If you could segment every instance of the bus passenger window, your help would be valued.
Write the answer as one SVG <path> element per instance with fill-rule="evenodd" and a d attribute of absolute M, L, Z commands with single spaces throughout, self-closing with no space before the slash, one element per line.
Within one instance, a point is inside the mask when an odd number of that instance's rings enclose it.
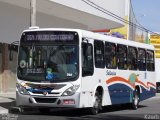
<path fill-rule="evenodd" d="M 143 49 L 139 48 L 138 51 L 138 67 L 140 71 L 145 71 L 146 69 L 146 51 Z"/>
<path fill-rule="evenodd" d="M 82 76 L 89 76 L 93 75 L 94 70 L 93 61 L 93 49 L 92 44 L 86 43 L 83 42 L 82 45 Z"/>
<path fill-rule="evenodd" d="M 98 68 L 104 68 L 105 67 L 104 60 L 104 45 L 103 41 L 101 41 L 95 40 L 94 43 L 94 49 L 95 63 L 95 67 Z"/>
<path fill-rule="evenodd" d="M 137 70 L 137 49 L 133 47 L 128 47 L 128 55 L 127 55 L 128 57 L 127 62 L 129 71 L 130 70 Z"/>
<path fill-rule="evenodd" d="M 124 45 L 117 45 L 117 53 L 118 67 L 120 69 L 127 69 L 127 47 Z"/>
<path fill-rule="evenodd" d="M 147 70 L 150 71 L 154 71 L 155 70 L 154 63 L 154 52 L 149 50 L 147 50 L 146 63 L 147 61 Z"/>
<path fill-rule="evenodd" d="M 105 57 L 106 67 L 109 69 L 115 69 L 117 66 L 116 53 L 116 45 L 113 43 L 105 42 Z"/>

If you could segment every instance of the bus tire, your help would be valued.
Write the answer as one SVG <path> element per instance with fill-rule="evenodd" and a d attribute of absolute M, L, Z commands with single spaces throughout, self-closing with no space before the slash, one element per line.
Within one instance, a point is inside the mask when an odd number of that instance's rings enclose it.
<path fill-rule="evenodd" d="M 136 88 L 133 94 L 132 103 L 131 105 L 132 109 L 137 110 L 139 105 L 139 92 Z"/>
<path fill-rule="evenodd" d="M 90 112 L 93 116 L 94 115 L 98 114 L 101 109 L 102 111 L 102 97 L 97 90 L 94 97 L 95 98 L 94 102 L 93 107 L 90 108 Z"/>

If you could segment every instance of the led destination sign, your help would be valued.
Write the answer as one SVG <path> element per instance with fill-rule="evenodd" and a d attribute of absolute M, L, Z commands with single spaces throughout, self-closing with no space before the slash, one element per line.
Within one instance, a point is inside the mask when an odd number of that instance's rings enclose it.
<path fill-rule="evenodd" d="M 64 31 L 66 32 L 58 31 L 35 31 L 37 32 L 33 31 L 35 32 L 26 32 L 22 34 L 21 42 L 26 42 L 24 43 L 29 42 L 67 42 L 78 43 L 78 33 L 76 32 Z"/>
<path fill-rule="evenodd" d="M 70 41 L 74 40 L 74 35 L 73 34 L 69 35 L 63 34 L 59 35 L 49 34 L 39 34 L 35 35 L 27 35 L 26 38 L 28 42 L 28 40 L 31 41 L 35 41 L 33 40 L 38 41 L 51 41 L 66 40 L 70 40 L 68 41 L 72 40 Z"/>

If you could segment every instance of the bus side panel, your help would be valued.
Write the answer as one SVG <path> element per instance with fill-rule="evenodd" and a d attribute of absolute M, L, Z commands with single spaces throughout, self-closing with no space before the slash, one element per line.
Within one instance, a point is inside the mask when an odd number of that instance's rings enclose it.
<path fill-rule="evenodd" d="M 155 87 L 156 89 L 155 82 L 155 74 L 154 72 L 144 71 L 137 71 L 121 70 L 117 70 L 116 72 L 116 76 L 110 76 L 110 78 L 105 82 L 107 82 L 110 95 L 112 104 L 118 104 L 127 103 L 131 103 L 133 98 L 133 94 L 135 89 L 135 86 L 140 86 L 140 101 L 147 99 L 151 97 L 155 96 Z"/>
<path fill-rule="evenodd" d="M 132 74 L 135 74 L 135 72 L 131 72 L 127 70 L 111 70 L 109 70 L 113 72 L 114 71 L 116 72 L 116 75 L 109 75 L 109 79 L 107 79 L 107 81 L 105 82 L 107 82 L 110 95 L 112 104 L 119 104 L 128 103 L 132 102 L 132 98 L 134 89 L 134 81 L 132 85 L 131 80 L 131 78 L 130 78 Z M 133 77 L 132 78 L 133 80 Z"/>
<path fill-rule="evenodd" d="M 112 104 L 116 104 L 129 103 L 131 101 L 130 96 L 131 98 L 131 93 L 134 91 L 132 89 L 125 85 L 120 83 L 116 83 L 118 84 L 115 84 L 111 86 L 108 88 L 110 92 L 110 95 Z"/>
<path fill-rule="evenodd" d="M 150 88 L 150 90 L 146 90 L 146 88 L 142 87 L 141 86 L 142 92 L 140 95 L 140 101 L 142 101 L 155 96 L 155 89 L 154 88 Z"/>
<path fill-rule="evenodd" d="M 92 107 L 93 105 L 93 96 L 94 92 L 93 87 L 95 86 L 94 81 L 92 76 L 85 76 L 87 77 L 82 77 L 81 86 L 80 102 L 80 107 L 84 108 L 87 107 Z"/>
<path fill-rule="evenodd" d="M 95 73 L 91 76 L 82 77 L 81 86 L 82 86 L 81 91 L 80 103 L 80 107 L 93 107 L 94 101 L 94 97 L 96 90 L 98 87 L 102 87 L 103 91 L 102 96 L 102 106 L 109 105 L 111 105 L 111 101 L 108 89 L 106 82 L 107 77 L 106 76 L 105 71 L 107 70 L 103 69 L 96 69 L 95 67 L 94 72 Z"/>
<path fill-rule="evenodd" d="M 145 83 L 146 84 L 140 84 L 141 89 L 142 91 L 140 95 L 140 101 L 150 98 L 155 96 L 156 90 L 156 83 L 155 72 L 151 72 L 148 71 L 143 73 L 145 75 L 142 75 L 141 80 L 141 81 Z"/>

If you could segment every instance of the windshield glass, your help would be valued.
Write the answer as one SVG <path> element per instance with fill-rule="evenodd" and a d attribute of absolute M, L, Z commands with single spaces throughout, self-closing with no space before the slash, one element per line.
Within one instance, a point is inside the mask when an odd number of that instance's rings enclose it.
<path fill-rule="evenodd" d="M 32 44 L 28 45 L 20 45 L 19 52 L 18 68 L 17 73 L 19 79 L 27 81 L 40 82 L 46 81 L 47 82 L 57 82 L 64 81 L 75 80 L 78 75 L 78 45 L 39 45 Z"/>

